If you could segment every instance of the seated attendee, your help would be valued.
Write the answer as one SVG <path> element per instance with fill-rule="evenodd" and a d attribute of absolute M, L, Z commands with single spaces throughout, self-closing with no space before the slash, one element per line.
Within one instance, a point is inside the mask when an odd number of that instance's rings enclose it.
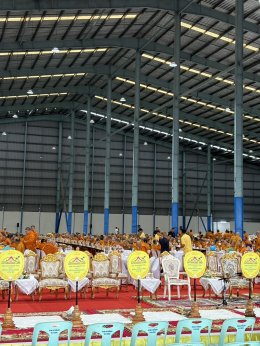
<path fill-rule="evenodd" d="M 168 232 L 168 236 L 175 238 L 175 229 L 174 228 L 170 228 L 172 229 Z"/>
<path fill-rule="evenodd" d="M 146 238 L 146 236 L 142 228 L 141 227 L 138 231 L 138 235 L 140 239 L 142 239 Z"/>

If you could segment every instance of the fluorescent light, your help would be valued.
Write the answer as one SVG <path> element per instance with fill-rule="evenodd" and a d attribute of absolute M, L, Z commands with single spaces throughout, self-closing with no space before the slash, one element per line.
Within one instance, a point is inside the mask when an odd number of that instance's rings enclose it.
<path fill-rule="evenodd" d="M 225 110 L 226 112 L 230 112 L 231 111 L 229 107 L 226 107 Z"/>
<path fill-rule="evenodd" d="M 33 95 L 34 94 L 33 90 L 29 89 L 27 92 L 28 95 Z"/>

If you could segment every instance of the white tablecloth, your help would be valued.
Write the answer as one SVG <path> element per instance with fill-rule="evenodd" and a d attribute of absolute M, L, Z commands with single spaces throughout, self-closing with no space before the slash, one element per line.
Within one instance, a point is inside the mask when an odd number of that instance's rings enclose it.
<path fill-rule="evenodd" d="M 27 295 L 29 295 L 33 293 L 38 287 L 39 285 L 37 280 L 32 276 L 30 278 L 26 279 L 19 279 L 14 282 L 14 285 L 18 287 L 21 292 Z"/>
<path fill-rule="evenodd" d="M 89 279 L 87 278 L 82 279 L 84 280 L 78 281 L 78 291 L 79 291 L 87 285 L 89 284 Z M 69 285 L 72 291 L 72 292 L 76 292 L 76 281 L 72 280 L 69 279 L 68 282 Z"/>
<path fill-rule="evenodd" d="M 48 322 L 53 322 L 54 325 L 55 323 L 56 322 L 61 321 L 65 321 L 59 316 L 48 316 L 44 315 L 46 316 L 33 316 L 25 317 L 27 316 L 19 317 L 14 316 L 13 319 L 16 328 L 23 329 L 34 328 L 34 327 L 37 323 Z"/>
<path fill-rule="evenodd" d="M 154 278 L 160 279 L 160 263 L 159 258 L 151 257 L 150 260 L 150 271 L 153 275 Z M 125 253 L 127 254 L 123 254 L 122 259 L 122 271 L 123 273 L 128 275 L 128 281 L 129 283 L 133 283 L 134 280 L 131 278 L 128 272 L 127 265 L 127 261 L 129 254 L 130 253 Z"/>
<path fill-rule="evenodd" d="M 206 278 L 202 277 L 201 279 L 200 277 L 200 282 L 204 289 L 207 290 L 211 287 L 213 291 L 216 295 L 220 295 L 222 292 L 224 288 L 224 281 L 217 278 Z M 226 283 L 226 289 L 230 286 L 228 285 L 230 284 Z"/>
<path fill-rule="evenodd" d="M 149 278 L 145 278 L 147 279 L 141 279 L 140 282 L 141 288 L 143 288 L 150 292 L 150 293 L 154 294 L 158 288 L 161 282 L 160 280 L 155 278 L 151 279 Z M 138 286 L 137 281 L 136 279 L 133 283 L 136 288 Z"/>

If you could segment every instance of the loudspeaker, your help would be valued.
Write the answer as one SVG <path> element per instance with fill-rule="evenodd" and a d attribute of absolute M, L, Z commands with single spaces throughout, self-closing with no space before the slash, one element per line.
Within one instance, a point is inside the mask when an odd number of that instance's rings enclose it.
<path fill-rule="evenodd" d="M 19 222 L 18 222 L 16 227 L 19 228 Z"/>

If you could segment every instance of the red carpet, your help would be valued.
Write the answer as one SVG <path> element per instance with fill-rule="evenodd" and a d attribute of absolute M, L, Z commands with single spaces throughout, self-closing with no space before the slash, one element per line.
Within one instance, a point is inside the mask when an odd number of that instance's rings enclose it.
<path fill-rule="evenodd" d="M 129 292 L 126 291 L 124 286 L 119 293 L 119 298 L 117 299 L 114 291 L 110 292 L 108 298 L 106 295 L 105 290 L 100 289 L 95 295 L 95 299 L 91 299 L 91 289 L 87 294 L 86 298 L 79 298 L 80 311 L 91 310 L 103 310 L 126 309 L 131 309 L 135 308 L 137 302 L 134 298 L 136 295 L 136 289 L 129 285 Z M 35 301 L 32 301 L 31 297 L 19 293 L 19 301 L 13 301 L 11 305 L 12 312 L 26 312 L 30 313 L 37 312 L 47 312 L 66 311 L 73 305 L 75 305 L 75 294 L 72 293 L 72 298 L 64 301 L 64 295 L 62 291 L 59 292 L 57 300 L 55 295 L 44 290 L 41 303 L 38 300 L 38 295 L 35 296 Z M 4 301 L 1 296 L 0 314 L 4 314 L 7 307 L 7 296 Z M 260 294 L 260 285 L 255 285 L 254 294 Z M 197 296 L 198 298 L 202 296 L 202 290 L 199 285 L 197 292 Z M 142 303 L 143 308 L 147 308 L 152 307 L 149 303 L 143 302 Z M 158 295 L 163 295 L 163 288 L 158 289 Z M 240 294 L 247 294 L 247 290 L 240 290 Z M 184 299 L 187 299 L 187 290 L 184 290 Z M 173 289 L 173 294 L 172 299 L 176 299 L 176 293 Z M 144 296 L 148 296 L 149 292 L 144 292 Z M 214 298 L 214 294 L 212 294 L 212 298 Z"/>

